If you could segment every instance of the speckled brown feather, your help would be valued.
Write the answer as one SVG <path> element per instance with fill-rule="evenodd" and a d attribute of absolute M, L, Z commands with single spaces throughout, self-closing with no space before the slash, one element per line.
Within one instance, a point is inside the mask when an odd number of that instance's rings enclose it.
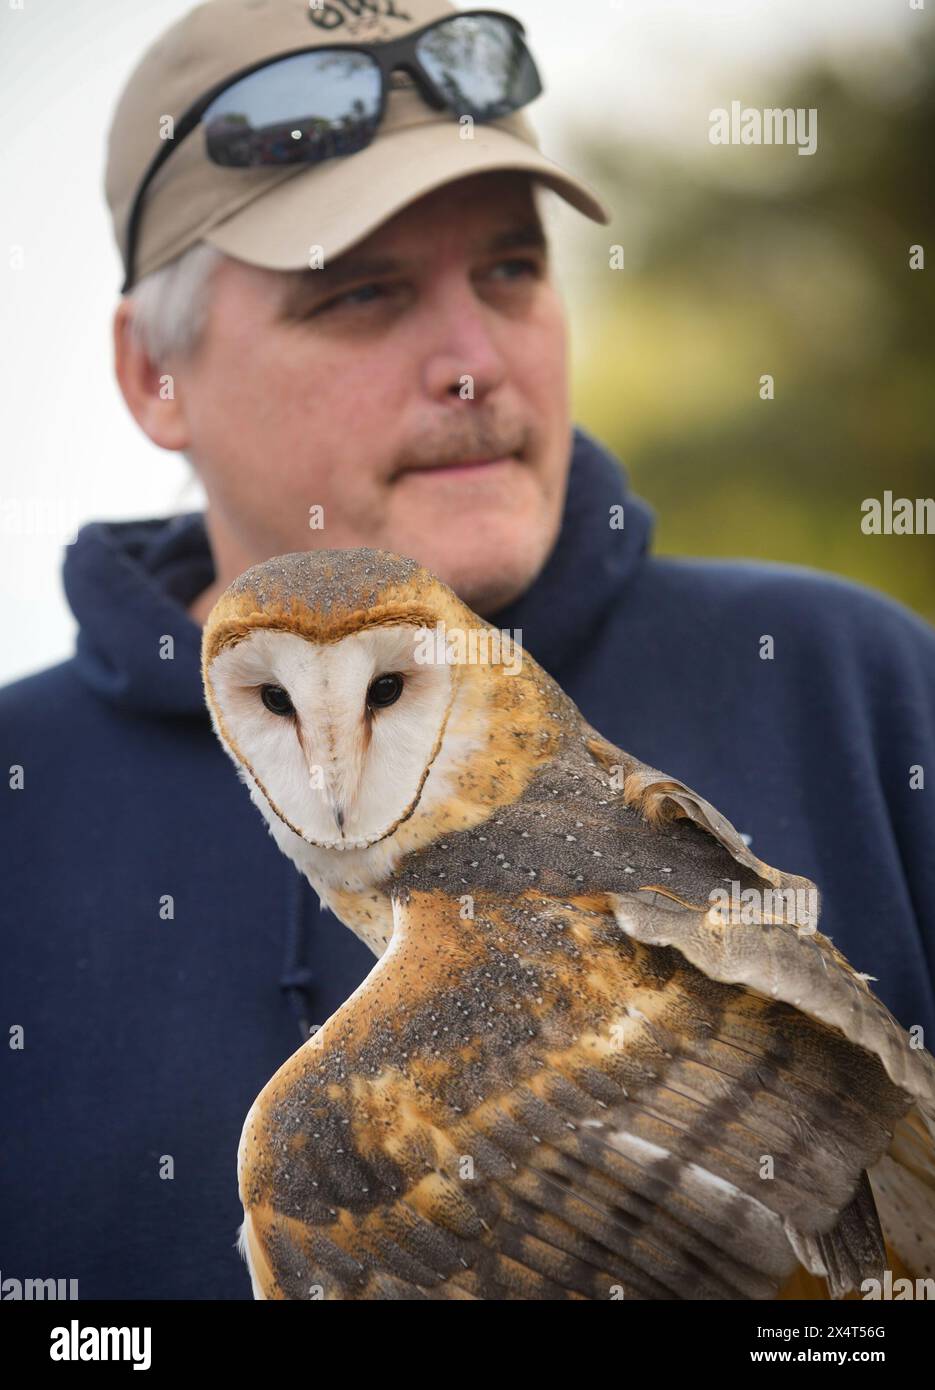
<path fill-rule="evenodd" d="M 812 926 L 765 912 L 753 923 L 728 922 L 711 909 L 718 886 L 810 892 L 814 884 L 759 861 L 725 819 L 691 789 L 606 742 L 526 652 L 519 676 L 474 666 L 450 731 L 487 728 L 486 751 L 460 770 L 451 797 L 398 829 L 401 857 L 388 877 L 368 891 L 337 893 L 331 905 L 379 951 L 391 943 L 361 988 L 274 1076 L 255 1103 L 244 1131 L 240 1170 L 247 1247 L 261 1295 L 276 1298 L 769 1298 L 823 1276 L 838 1297 L 898 1256 L 917 1273 L 930 1273 L 935 1237 L 906 1228 L 935 1211 L 931 1124 L 935 1115 L 935 1070 L 837 949 Z M 322 560 L 285 557 L 248 573 L 220 602 L 204 633 L 207 690 L 211 655 L 259 624 L 329 642 L 372 622 L 483 623 L 423 570 L 377 552 L 327 552 Z"/>
<path fill-rule="evenodd" d="M 396 1297 L 448 1297 L 458 1290 L 480 1298 L 645 1297 L 774 1297 L 797 1263 L 783 1226 L 828 1231 L 848 1204 L 864 1169 L 883 1153 L 906 1101 L 877 1060 L 783 1004 L 709 980 L 671 949 L 646 947 L 622 937 L 606 914 L 528 893 L 509 905 L 482 894 L 466 939 L 457 899 L 409 892 L 398 939 L 358 994 L 280 1070 L 258 1099 L 247 1134 L 242 1196 L 272 1265 L 266 1297 L 307 1297 L 313 1285 L 327 1298 L 387 1297 L 389 1274 Z M 760 1177 L 765 1155 L 773 1156 L 774 1178 Z M 713 1173 L 731 1189 L 712 1186 L 702 1174 Z"/>

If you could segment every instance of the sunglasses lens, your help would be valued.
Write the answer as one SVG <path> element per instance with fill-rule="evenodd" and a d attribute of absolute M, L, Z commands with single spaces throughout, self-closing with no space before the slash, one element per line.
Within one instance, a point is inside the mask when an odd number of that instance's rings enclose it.
<path fill-rule="evenodd" d="M 336 49 L 297 54 L 251 73 L 221 93 L 203 114 L 207 154 L 215 163 L 229 167 L 242 167 L 314 163 L 333 156 L 352 154 L 371 142 L 378 123 L 381 100 L 381 79 L 378 67 L 367 55 Z"/>
<path fill-rule="evenodd" d="M 489 121 L 511 113 L 533 100 L 542 90 L 538 72 L 518 29 L 506 20 L 484 15 L 465 15 L 443 23 L 426 32 L 416 44 L 418 57 L 453 111 L 470 115 L 477 121 Z"/>

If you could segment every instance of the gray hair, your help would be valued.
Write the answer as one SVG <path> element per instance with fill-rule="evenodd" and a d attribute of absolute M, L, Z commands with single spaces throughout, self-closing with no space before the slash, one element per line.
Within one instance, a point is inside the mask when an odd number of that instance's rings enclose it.
<path fill-rule="evenodd" d="M 170 354 L 185 359 L 192 355 L 198 346 L 204 326 L 210 299 L 210 285 L 214 274 L 226 256 L 223 252 L 205 242 L 199 242 L 159 269 L 141 278 L 128 295 L 133 306 L 132 335 L 154 363 L 162 363 Z"/>

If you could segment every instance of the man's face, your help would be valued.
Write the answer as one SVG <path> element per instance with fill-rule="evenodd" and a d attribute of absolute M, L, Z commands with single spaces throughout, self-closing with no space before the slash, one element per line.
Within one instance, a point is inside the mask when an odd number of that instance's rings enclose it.
<path fill-rule="evenodd" d="M 209 496 L 208 523 L 220 578 L 227 582 L 248 565 L 277 554 L 317 547 L 380 547 L 416 558 L 480 611 L 493 612 L 529 587 L 548 555 L 559 530 L 570 452 L 564 308 L 549 275 L 546 249 L 527 176 L 499 172 L 458 180 L 410 205 L 328 267 L 278 273 L 227 259 L 217 272 L 202 343 L 194 357 L 176 369 L 176 401 L 190 439 L 186 446 Z M 323 511 L 323 529 L 309 529 L 315 506 Z"/>

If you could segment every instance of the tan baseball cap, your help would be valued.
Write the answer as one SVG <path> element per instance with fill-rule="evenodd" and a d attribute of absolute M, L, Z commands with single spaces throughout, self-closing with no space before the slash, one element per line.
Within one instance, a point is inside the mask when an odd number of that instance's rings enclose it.
<path fill-rule="evenodd" d="M 606 225 L 611 217 L 591 190 L 539 152 L 537 137 L 522 111 L 475 127 L 471 139 L 462 138 L 458 119 L 449 111 L 432 109 L 400 71 L 403 85 L 389 89 L 385 117 L 370 145 L 351 155 L 330 158 L 321 164 L 268 168 L 224 168 L 208 159 L 200 125 L 174 149 L 146 190 L 139 223 L 132 285 L 202 240 L 235 258 L 272 269 L 293 270 L 307 266 L 313 246 L 327 259 L 335 258 L 412 201 L 449 181 L 491 170 L 529 171 L 590 219 Z M 445 0 L 206 0 L 168 29 L 147 51 L 128 79 L 116 108 L 109 135 L 105 188 L 117 243 L 126 271 L 128 225 L 136 192 L 168 126 L 224 78 L 263 60 L 319 45 L 385 42 L 405 35 L 437 18 L 463 12 Z"/>

